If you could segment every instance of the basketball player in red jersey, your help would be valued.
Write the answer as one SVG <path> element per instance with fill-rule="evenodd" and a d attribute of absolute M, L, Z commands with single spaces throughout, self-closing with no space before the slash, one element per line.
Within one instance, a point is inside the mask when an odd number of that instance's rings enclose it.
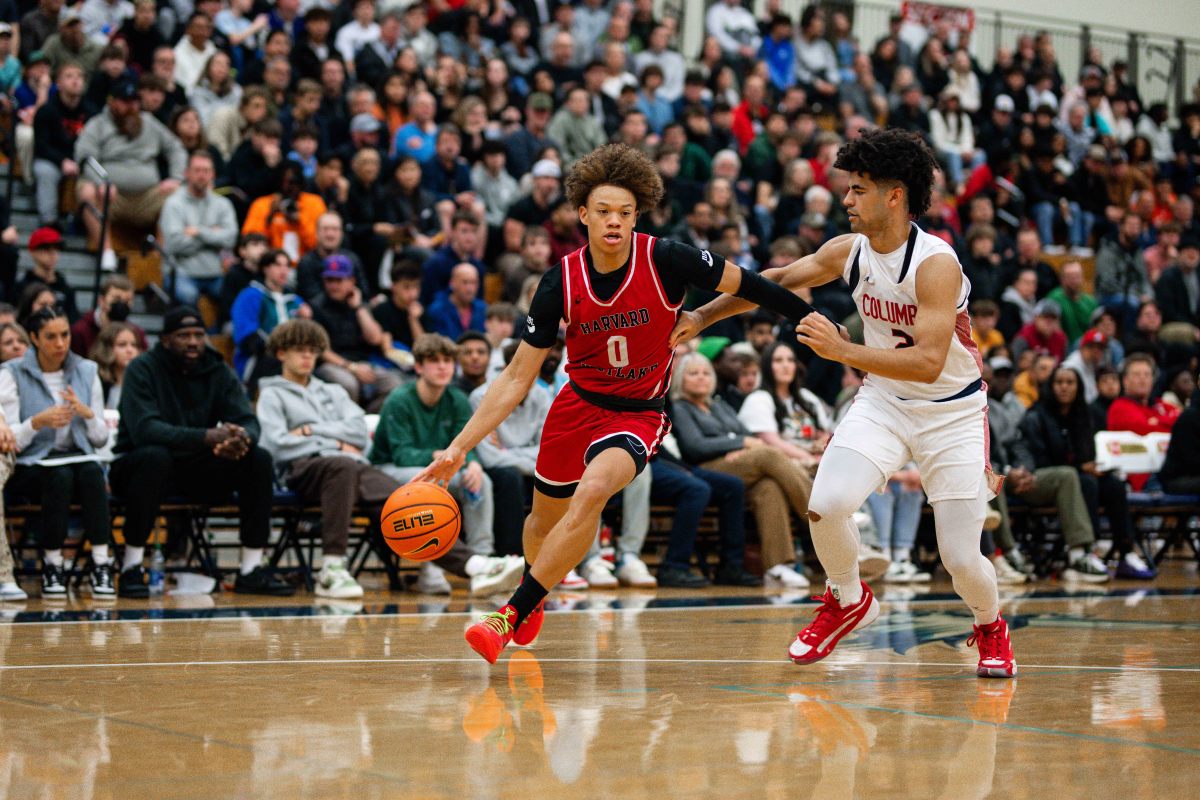
<path fill-rule="evenodd" d="M 523 537 L 527 565 L 524 580 L 507 604 L 466 631 L 467 644 L 492 664 L 509 641 L 527 645 L 540 631 L 547 588 L 555 586 L 584 558 L 596 534 L 600 513 L 606 502 L 644 469 L 670 427 L 663 409 L 671 377 L 673 347 L 669 340 L 689 286 L 732 293 L 798 321 L 813 309 L 791 292 L 712 253 L 632 231 L 639 213 L 658 206 L 665 189 L 654 165 L 643 153 L 622 144 L 609 144 L 578 160 L 566 178 L 566 192 L 588 234 L 588 245 L 566 257 L 544 275 L 533 298 L 520 345 L 506 369 L 493 381 L 477 411 L 453 442 L 415 480 L 448 482 L 462 466 L 466 453 L 493 431 L 527 395 L 550 348 L 556 343 L 560 321 L 566 321 L 567 383 L 556 396 L 544 427 L 536 468 L 532 510 L 525 523 Z"/>
<path fill-rule="evenodd" d="M 850 173 L 850 186 L 843 200 L 853 232 L 830 240 L 814 254 L 763 275 L 791 288 L 813 287 L 843 278 L 849 285 L 862 319 L 865 344 L 846 342 L 831 321 L 812 313 L 797 328 L 798 339 L 824 358 L 841 362 L 868 374 L 861 389 L 828 446 L 815 477 L 808 513 L 815 548 L 829 580 L 815 619 L 792 642 L 787 654 L 796 664 L 808 664 L 826 657 L 844 636 L 873 622 L 881 612 L 869 586 L 860 579 L 857 563 L 859 533 L 851 515 L 901 466 L 915 460 L 934 514 L 939 553 L 956 590 L 975 615 L 975 627 L 967 644 L 979 644 L 978 676 L 1010 679 L 1017 673 L 1007 625 L 1000 612 L 996 575 L 992 563 L 980 553 L 980 538 L 987 500 L 999 491 L 1002 479 L 991 473 L 988 456 L 986 391 L 966 309 L 970 286 L 953 250 L 941 240 L 920 230 L 913 221 L 928 209 L 937 161 L 920 136 L 896 129 L 866 131 L 840 149 L 834 166 Z M 688 339 L 714 322 L 753 307 L 735 298 L 721 297 L 682 318 L 672 341 Z"/>

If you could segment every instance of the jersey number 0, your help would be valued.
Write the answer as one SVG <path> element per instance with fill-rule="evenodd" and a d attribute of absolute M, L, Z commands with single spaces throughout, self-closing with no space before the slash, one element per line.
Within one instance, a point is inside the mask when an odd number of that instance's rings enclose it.
<path fill-rule="evenodd" d="M 616 335 L 609 338 L 607 344 L 607 352 L 610 365 L 615 368 L 626 367 L 629 363 L 627 341 L 626 337 L 622 335 Z"/>

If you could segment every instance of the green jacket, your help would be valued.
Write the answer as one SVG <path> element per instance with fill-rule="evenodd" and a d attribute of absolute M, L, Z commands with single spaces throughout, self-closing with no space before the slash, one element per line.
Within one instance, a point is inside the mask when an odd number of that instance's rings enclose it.
<path fill-rule="evenodd" d="M 448 387 L 436 405 L 431 408 L 423 403 L 417 392 L 417 382 L 413 381 L 392 391 L 382 407 L 369 458 L 372 464 L 390 464 L 403 467 L 425 467 L 432 461 L 434 451 L 445 449 L 465 426 L 471 415 L 471 409 L 467 396 L 455 387 Z M 472 450 L 467 456 L 468 461 L 478 460 Z"/>
<path fill-rule="evenodd" d="M 161 445 L 177 454 L 186 455 L 208 450 L 204 443 L 205 432 L 221 422 L 234 423 L 244 428 L 254 444 L 259 440 L 260 428 L 245 392 L 233 371 L 214 348 L 206 348 L 195 370 L 184 373 L 179 362 L 160 343 L 130 363 L 124 376 L 119 407 L 120 417 L 115 454 L 122 454 L 142 446 Z"/>
<path fill-rule="evenodd" d="M 1047 298 L 1055 302 L 1061 310 L 1061 325 L 1071 346 L 1075 345 L 1081 337 L 1091 326 L 1091 317 L 1098 305 L 1096 299 L 1091 295 L 1083 293 L 1075 300 L 1069 299 L 1062 287 L 1057 287 L 1048 293 Z"/>

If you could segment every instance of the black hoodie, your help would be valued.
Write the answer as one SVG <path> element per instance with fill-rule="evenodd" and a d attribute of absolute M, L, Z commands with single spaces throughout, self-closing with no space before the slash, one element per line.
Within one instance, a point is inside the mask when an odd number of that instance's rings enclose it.
<path fill-rule="evenodd" d="M 1167 487 L 1174 479 L 1185 478 L 1194 478 L 1200 475 L 1200 388 L 1193 392 L 1187 408 L 1181 414 L 1172 427 L 1170 440 L 1164 464 L 1159 474 L 1162 483 Z"/>
<path fill-rule="evenodd" d="M 156 445 L 165 447 L 175 455 L 194 455 L 208 450 L 204 442 L 206 431 L 222 422 L 234 423 L 243 427 L 253 443 L 257 443 L 260 433 L 259 423 L 253 413 L 247 396 L 233 371 L 216 350 L 206 347 L 195 368 L 185 372 L 181 360 L 169 352 L 160 343 L 130 363 L 125 373 L 120 402 L 120 420 L 115 454 L 127 453 L 136 448 Z"/>

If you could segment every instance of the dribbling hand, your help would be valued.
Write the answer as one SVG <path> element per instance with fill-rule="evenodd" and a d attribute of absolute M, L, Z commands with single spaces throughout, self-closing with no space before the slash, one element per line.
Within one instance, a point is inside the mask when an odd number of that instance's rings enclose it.
<path fill-rule="evenodd" d="M 429 465 L 409 481 L 410 483 L 417 482 L 431 482 L 443 486 L 447 485 L 459 471 L 465 462 L 466 454 L 455 446 L 451 444 L 447 449 L 436 455 Z"/>
<path fill-rule="evenodd" d="M 669 341 L 672 348 L 697 336 L 701 330 L 701 321 L 699 315 L 692 311 L 683 311 L 673 329 Z"/>

